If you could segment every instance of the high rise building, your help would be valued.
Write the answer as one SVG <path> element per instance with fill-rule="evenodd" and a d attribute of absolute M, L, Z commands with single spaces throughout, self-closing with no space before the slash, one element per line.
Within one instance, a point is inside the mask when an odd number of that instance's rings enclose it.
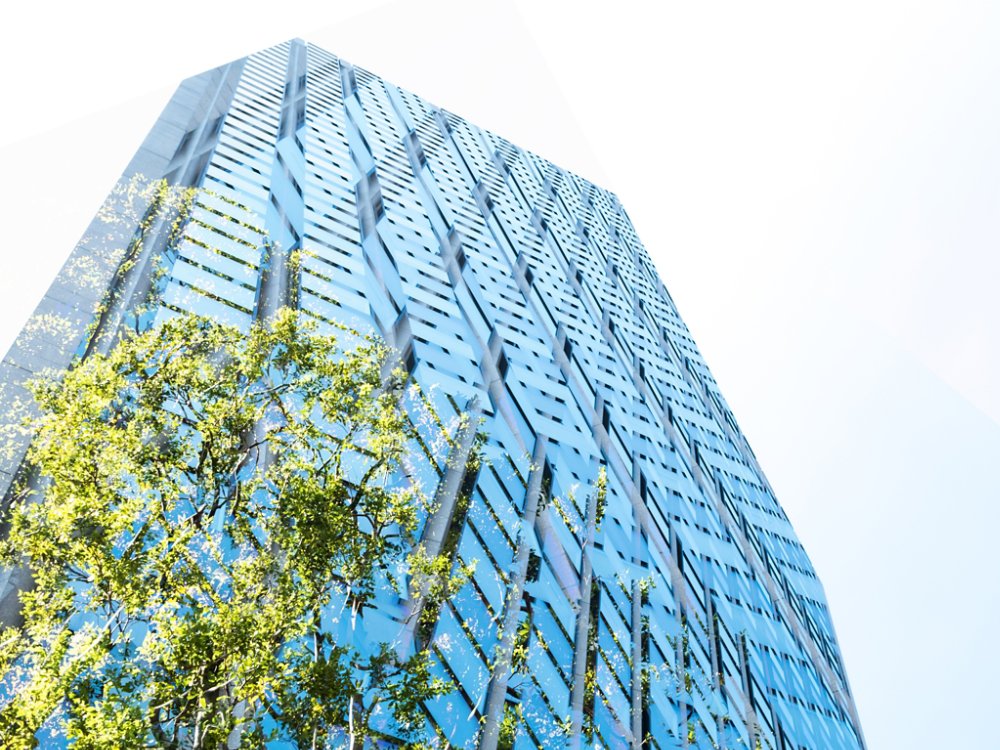
<path fill-rule="evenodd" d="M 187 310 L 245 328 L 283 303 L 296 305 L 323 325 L 338 321 L 387 339 L 444 413 L 477 407 L 485 418 L 489 464 L 471 478 L 443 470 L 438 493 L 449 512 L 424 537 L 440 541 L 450 526 L 461 560 L 479 560 L 472 583 L 444 607 L 431 640 L 437 667 L 460 688 L 426 705 L 429 727 L 458 747 L 497 747 L 498 726 L 513 709 L 522 724 L 512 746 L 695 747 L 836 750 L 865 747 L 822 586 L 627 215 L 615 195 L 312 45 L 294 39 L 183 82 L 0 367 L 4 414 L 29 375 L 108 348 L 120 325 L 146 325 Z M 190 206 L 180 207 L 153 184 L 162 178 L 170 185 L 200 188 Z M 16 617 L 17 570 L 0 579 L 4 617 Z M 525 646 L 522 670 L 492 670 L 496 655 Z M 589 491 L 602 465 L 607 469 L 607 504 L 600 509 Z M 501 623 L 518 625 L 521 643 L 497 638 Z M 4 490 L 23 451 L 0 466 Z M 385 601 L 383 627 L 406 602 Z M 464 488 L 469 505 L 455 511 L 455 495 Z"/>

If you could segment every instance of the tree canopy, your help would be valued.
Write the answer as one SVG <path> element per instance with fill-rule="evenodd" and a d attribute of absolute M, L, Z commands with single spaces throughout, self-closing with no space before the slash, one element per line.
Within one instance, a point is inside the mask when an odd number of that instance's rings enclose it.
<path fill-rule="evenodd" d="M 35 436 L 5 522 L 9 528 L 0 549 L 2 565 L 28 565 L 35 587 L 21 594 L 25 625 L 0 633 L 0 734 L 10 748 L 32 748 L 47 731 L 56 732 L 80 748 L 257 746 L 270 739 L 284 739 L 296 747 L 359 746 L 382 732 L 405 737 L 423 727 L 422 702 L 453 689 L 432 671 L 430 653 L 418 638 L 369 643 L 358 620 L 381 588 L 397 590 L 405 599 L 443 599 L 461 585 L 468 571 L 425 552 L 417 540 L 418 527 L 433 505 L 407 465 L 413 455 L 430 451 L 406 409 L 412 393 L 381 342 L 345 331 L 348 347 L 294 311 L 285 309 L 247 333 L 192 316 L 180 316 L 146 332 L 127 335 L 107 355 L 93 354 L 59 377 L 34 381 L 32 388 L 40 413 L 29 425 Z M 432 419 L 445 445 L 456 433 Z"/>

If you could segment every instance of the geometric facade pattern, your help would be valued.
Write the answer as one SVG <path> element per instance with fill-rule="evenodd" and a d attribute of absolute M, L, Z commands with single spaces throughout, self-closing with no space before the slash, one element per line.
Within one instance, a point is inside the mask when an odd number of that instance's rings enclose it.
<path fill-rule="evenodd" d="M 29 374 L 107 346 L 118 325 L 146 325 L 185 310 L 205 314 L 244 328 L 280 304 L 294 304 L 324 325 L 337 322 L 380 335 L 395 349 L 443 414 L 476 408 L 485 420 L 487 464 L 470 477 L 456 460 L 426 468 L 443 509 L 424 523 L 424 539 L 477 564 L 472 582 L 444 607 L 429 641 L 439 671 L 457 681 L 461 689 L 426 706 L 429 730 L 457 747 L 693 747 L 846 750 L 865 746 L 821 583 L 622 206 L 613 194 L 312 45 L 293 40 L 184 81 L 29 325 L 0 367 L 8 404 Z M 158 198 L 133 186 L 160 178 L 201 189 L 185 213 L 154 212 Z M 365 623 L 375 634 L 401 626 L 408 602 L 387 598 Z M 602 466 L 607 472 L 607 505 L 598 508 L 591 489 Z M 13 570 L 0 583 L 8 610 L 20 581 Z M 17 454 L 1 467 L 4 487 L 19 463 Z M 516 717 L 516 733 L 503 733 L 509 717 Z"/>

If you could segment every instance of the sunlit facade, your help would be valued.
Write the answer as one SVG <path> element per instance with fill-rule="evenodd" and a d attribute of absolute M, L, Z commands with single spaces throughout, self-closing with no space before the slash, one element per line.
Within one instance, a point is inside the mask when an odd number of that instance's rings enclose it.
<path fill-rule="evenodd" d="M 433 633 L 424 634 L 440 673 L 460 688 L 426 706 L 429 733 L 458 747 L 771 748 L 778 750 L 845 750 L 865 747 L 822 586 L 621 204 L 613 194 L 312 45 L 294 40 L 200 75 L 183 83 L 127 171 L 118 191 L 74 253 L 0 368 L 8 399 L 29 374 L 109 346 L 118 325 L 146 325 L 185 310 L 205 314 L 246 329 L 281 304 L 294 304 L 324 326 L 343 324 L 384 337 L 445 416 L 473 408 L 484 417 L 487 463 L 471 475 L 462 460 L 445 462 L 424 478 L 442 500 L 438 515 L 424 523 L 424 541 L 477 566 L 472 582 L 443 608 Z M 203 189 L 188 208 L 150 213 L 150 194 L 130 194 L 128 185 L 156 179 Z M 375 640 L 392 637 L 409 612 L 406 597 L 388 597 L 367 622 Z M 0 612 L 11 609 L 19 574 L 0 580 Z M 607 507 L 597 507 L 592 485 L 606 466 Z M 4 487 L 19 464 L 16 454 L 0 467 Z"/>

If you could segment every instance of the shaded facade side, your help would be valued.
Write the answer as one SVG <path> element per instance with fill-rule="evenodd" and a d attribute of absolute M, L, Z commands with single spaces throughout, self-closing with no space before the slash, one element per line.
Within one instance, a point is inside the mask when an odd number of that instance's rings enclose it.
<path fill-rule="evenodd" d="M 50 371 L 63 371 L 80 357 L 97 348 L 106 349 L 127 314 L 148 289 L 139 290 L 135 273 L 124 273 L 129 266 L 148 270 L 152 260 L 164 251 L 169 231 L 168 211 L 163 211 L 152 181 L 168 177 L 173 184 L 193 184 L 199 182 L 215 144 L 214 134 L 206 130 L 219 125 L 227 112 L 244 62 L 240 60 L 183 81 L 100 209 L 0 364 L 0 430 L 4 449 L 0 454 L 0 500 L 6 507 L 8 491 L 21 465 L 30 437 L 16 429 L 21 418 L 34 411 L 26 384 L 31 378 Z M 0 571 L 0 622 L 18 622 L 17 591 L 31 583 L 24 570 Z M 162 219 L 151 226 L 148 219 L 155 216 Z"/>

